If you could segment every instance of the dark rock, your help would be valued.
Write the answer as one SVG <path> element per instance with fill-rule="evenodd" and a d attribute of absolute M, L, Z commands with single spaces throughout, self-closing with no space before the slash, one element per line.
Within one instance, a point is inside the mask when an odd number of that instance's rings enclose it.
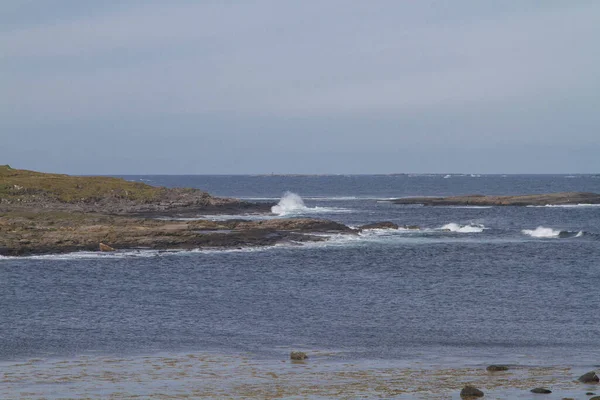
<path fill-rule="evenodd" d="M 468 385 L 461 390 L 460 395 L 461 398 L 467 398 L 482 397 L 484 396 L 484 392 L 472 386 Z"/>
<path fill-rule="evenodd" d="M 502 196 L 467 195 L 463 196 L 439 197 L 416 197 L 395 199 L 391 201 L 396 204 L 421 204 L 427 206 L 462 206 L 466 205 L 475 206 L 519 206 L 538 205 L 542 206 L 547 205 L 582 204 L 600 204 L 600 194 L 592 193 L 569 192 L 565 193 L 540 194 L 530 195 Z"/>
<path fill-rule="evenodd" d="M 588 399 L 590 400 L 600 400 L 600 396 L 595 396 L 590 398 Z"/>
<path fill-rule="evenodd" d="M 307 353 L 296 351 L 292 351 L 290 355 L 290 359 L 295 361 L 299 361 L 307 359 L 309 357 L 305 354 Z"/>
<path fill-rule="evenodd" d="M 549 390 L 544 388 L 535 388 L 531 390 L 530 391 L 530 392 L 538 394 L 549 394 L 553 392 Z"/>
<path fill-rule="evenodd" d="M 586 392 L 586 395 L 591 396 L 595 395 L 595 393 L 593 392 Z"/>
<path fill-rule="evenodd" d="M 380 222 L 363 225 L 358 228 L 362 230 L 377 229 L 398 229 L 399 227 L 398 225 L 392 222 L 387 221 L 385 222 Z"/>
<path fill-rule="evenodd" d="M 578 378 L 578 382 L 579 381 L 583 383 L 599 383 L 600 379 L 596 374 L 594 371 L 587 372 L 589 373 L 584 374 Z"/>
<path fill-rule="evenodd" d="M 509 369 L 507 366 L 503 365 L 491 365 L 486 368 L 486 369 L 489 373 L 490 372 L 507 371 Z"/>

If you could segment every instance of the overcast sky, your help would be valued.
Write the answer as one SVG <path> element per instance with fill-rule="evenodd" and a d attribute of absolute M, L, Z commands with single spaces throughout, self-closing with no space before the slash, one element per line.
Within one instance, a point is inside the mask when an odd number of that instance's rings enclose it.
<path fill-rule="evenodd" d="M 7 0 L 0 2 L 0 163 L 20 168 L 79 174 L 104 174 L 323 173 L 468 172 L 477 173 L 553 173 L 600 172 L 600 1 L 481 1 L 414 1 L 384 0 L 162 1 Z"/>

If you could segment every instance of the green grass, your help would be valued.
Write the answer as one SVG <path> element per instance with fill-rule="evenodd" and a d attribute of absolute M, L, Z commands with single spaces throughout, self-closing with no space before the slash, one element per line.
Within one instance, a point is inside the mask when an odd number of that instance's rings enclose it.
<path fill-rule="evenodd" d="M 0 199 L 6 199 L 12 201 L 20 199 L 25 200 L 29 197 L 41 197 L 67 203 L 98 201 L 104 199 L 124 199 L 142 202 L 151 202 L 161 197 L 166 192 L 166 188 L 152 186 L 136 182 L 130 182 L 120 178 L 104 177 L 81 177 L 59 174 L 42 173 L 33 171 L 14 169 L 7 165 L 2 165 L 0 169 Z"/>

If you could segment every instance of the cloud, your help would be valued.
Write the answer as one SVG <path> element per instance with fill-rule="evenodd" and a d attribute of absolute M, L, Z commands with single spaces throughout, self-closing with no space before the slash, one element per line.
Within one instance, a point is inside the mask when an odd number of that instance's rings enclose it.
<path fill-rule="evenodd" d="M 431 146 L 436 158 L 449 144 L 478 147 L 527 144 L 531 150 L 539 141 L 597 143 L 600 82 L 596 77 L 600 58 L 595 41 L 600 34 L 600 3 L 529 2 L 429 1 L 412 2 L 380 1 L 375 3 L 329 0 L 325 2 L 127 1 L 121 3 L 64 1 L 46 2 L 0 3 L 0 124 L 29 132 L 21 138 L 14 136 L 0 153 L 26 155 L 37 135 L 49 134 L 54 137 L 38 150 L 42 153 L 57 143 L 74 143 L 87 150 L 86 136 L 111 135 L 134 147 L 141 135 L 147 137 L 144 154 L 160 153 L 162 139 L 177 132 L 185 142 L 222 155 L 232 145 L 243 155 L 245 150 L 286 153 L 291 145 L 299 155 L 298 166 L 311 154 L 338 151 L 341 164 L 362 153 L 375 159 L 382 148 L 410 153 Z M 218 133 L 224 143 L 209 140 Z"/>

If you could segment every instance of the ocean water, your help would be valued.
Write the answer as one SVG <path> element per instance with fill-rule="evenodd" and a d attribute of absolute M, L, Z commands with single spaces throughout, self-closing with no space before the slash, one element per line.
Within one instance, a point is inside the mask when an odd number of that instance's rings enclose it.
<path fill-rule="evenodd" d="M 419 226 L 419 230 L 377 230 L 357 236 L 334 235 L 328 242 L 298 246 L 286 245 L 265 248 L 162 253 L 129 251 L 116 254 L 79 253 L 66 255 L 0 259 L 0 362 L 14 362 L 34 357 L 55 358 L 197 352 L 252 355 L 255 360 L 280 360 L 292 349 L 330 353 L 333 360 L 378 365 L 419 363 L 460 367 L 502 362 L 523 365 L 565 365 L 584 370 L 600 363 L 598 310 L 600 279 L 600 207 L 583 205 L 570 207 L 431 207 L 394 205 L 386 200 L 396 197 L 471 194 L 517 194 L 574 191 L 600 192 L 600 177 L 591 175 L 565 176 L 383 175 L 379 176 L 129 176 L 125 178 L 157 185 L 197 187 L 218 195 L 278 203 L 284 196 L 276 217 L 306 216 L 327 218 L 354 226 L 380 221 Z"/>

